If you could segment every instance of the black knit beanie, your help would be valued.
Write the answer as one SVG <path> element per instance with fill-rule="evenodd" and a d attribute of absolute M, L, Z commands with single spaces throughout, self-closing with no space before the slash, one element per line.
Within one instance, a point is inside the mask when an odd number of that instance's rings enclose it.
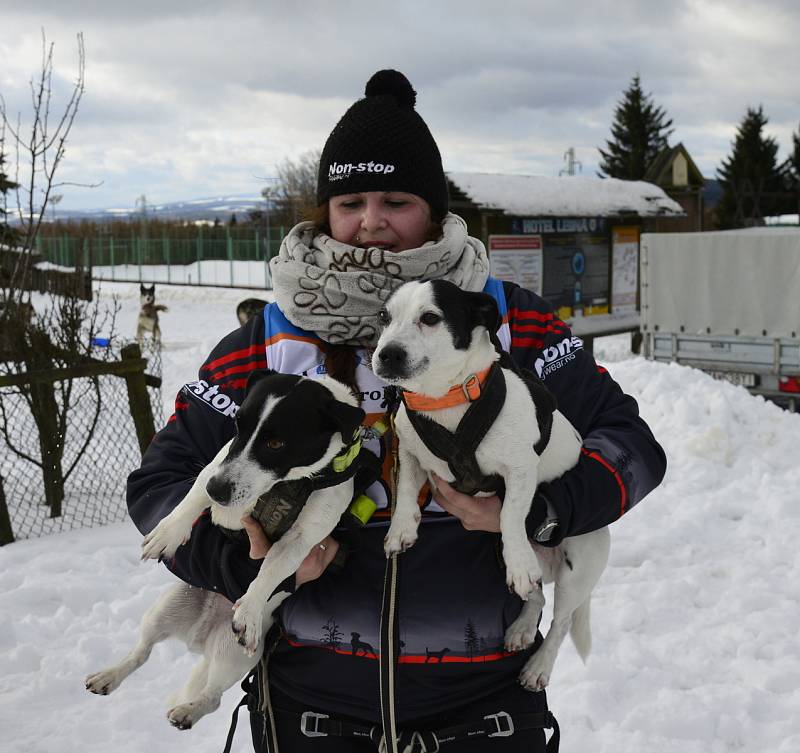
<path fill-rule="evenodd" d="M 382 70 L 372 75 L 365 88 L 365 96 L 350 107 L 331 132 L 321 155 L 317 188 L 317 202 L 320 206 L 333 196 L 368 191 L 401 191 L 415 194 L 428 202 L 435 218 L 442 219 L 448 210 L 448 192 L 439 150 L 425 122 L 415 110 L 416 93 L 405 76 L 396 70 Z"/>

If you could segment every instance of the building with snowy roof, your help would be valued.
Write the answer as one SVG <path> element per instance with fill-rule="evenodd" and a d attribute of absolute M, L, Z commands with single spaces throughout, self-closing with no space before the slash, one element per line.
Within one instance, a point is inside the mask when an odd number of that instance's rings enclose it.
<path fill-rule="evenodd" d="M 605 334 L 638 327 L 638 266 L 640 233 L 666 230 L 670 220 L 685 218 L 685 210 L 660 187 L 648 182 L 580 176 L 557 177 L 448 172 L 451 210 L 466 219 L 471 235 L 481 238 L 487 244 L 493 276 L 516 282 L 544 297 L 556 308 L 562 319 L 573 320 L 573 329 Z M 592 328 L 586 317 L 601 317 Z M 623 328 L 618 321 L 622 318 L 627 320 Z"/>

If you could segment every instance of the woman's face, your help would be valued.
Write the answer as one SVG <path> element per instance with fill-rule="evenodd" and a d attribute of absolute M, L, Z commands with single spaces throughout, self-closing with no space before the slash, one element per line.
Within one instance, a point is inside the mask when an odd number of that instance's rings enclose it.
<path fill-rule="evenodd" d="M 341 195 L 329 199 L 329 221 L 332 237 L 338 241 L 363 248 L 377 247 L 396 252 L 420 247 L 427 241 L 431 223 L 431 213 L 429 204 L 419 196 L 403 192 L 380 192 L 376 191 Z"/>

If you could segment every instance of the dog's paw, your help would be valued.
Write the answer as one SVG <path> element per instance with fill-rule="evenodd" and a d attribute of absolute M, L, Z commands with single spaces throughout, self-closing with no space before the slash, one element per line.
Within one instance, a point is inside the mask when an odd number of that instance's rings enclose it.
<path fill-rule="evenodd" d="M 189 730 L 203 715 L 197 704 L 191 703 L 187 703 L 174 707 L 167 712 L 167 718 L 170 724 L 180 730 Z"/>
<path fill-rule="evenodd" d="M 398 513 L 395 513 L 384 541 L 384 548 L 387 558 L 395 554 L 403 552 L 415 544 L 418 536 L 418 530 L 419 516 L 413 516 L 407 520 L 403 520 L 396 517 Z"/>
<path fill-rule="evenodd" d="M 506 566 L 506 575 L 507 585 L 523 599 L 527 600 L 542 577 L 538 559 L 529 545 L 516 550 L 505 546 L 503 554 Z"/>
<path fill-rule="evenodd" d="M 383 542 L 383 549 L 386 553 L 387 557 L 403 552 L 413 546 L 417 539 L 417 526 L 397 526 L 397 530 L 391 530 L 396 527 L 392 524 Z"/>
<path fill-rule="evenodd" d="M 234 606 L 234 613 L 232 621 L 232 630 L 236 634 L 238 642 L 244 649 L 248 656 L 255 656 L 262 633 L 263 621 L 263 605 L 257 603 L 245 595 Z"/>
<path fill-rule="evenodd" d="M 148 534 L 143 538 L 141 560 L 149 559 L 172 558 L 177 548 L 188 541 L 191 535 L 192 522 L 183 522 L 178 519 L 165 518 Z"/>
<path fill-rule="evenodd" d="M 524 667 L 519 678 L 520 683 L 527 689 L 533 691 L 541 691 L 545 689 L 549 683 L 553 664 L 540 657 L 541 652 L 537 652 L 529 660 Z"/>
<path fill-rule="evenodd" d="M 101 695 L 107 695 L 114 691 L 121 683 L 123 678 L 119 672 L 112 668 L 88 675 L 85 680 L 85 688 L 90 692 Z"/>
<path fill-rule="evenodd" d="M 531 572 L 528 568 L 522 567 L 511 568 L 507 564 L 507 584 L 510 590 L 513 590 L 522 600 L 527 600 L 535 588 L 540 576 L 538 572 Z"/>
<path fill-rule="evenodd" d="M 523 650 L 534 643 L 537 634 L 538 620 L 531 621 L 521 616 L 509 626 L 504 637 L 504 644 L 507 651 L 514 652 Z"/>

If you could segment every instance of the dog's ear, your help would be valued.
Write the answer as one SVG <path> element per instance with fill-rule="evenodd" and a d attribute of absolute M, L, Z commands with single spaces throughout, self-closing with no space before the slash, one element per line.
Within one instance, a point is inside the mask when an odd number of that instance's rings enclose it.
<path fill-rule="evenodd" d="M 326 406 L 326 413 L 331 419 L 335 427 L 341 434 L 344 441 L 347 442 L 362 423 L 366 414 L 362 409 L 337 400 L 331 400 Z"/>
<path fill-rule="evenodd" d="M 245 394 L 248 394 L 253 387 L 255 385 L 266 377 L 276 373 L 278 373 L 271 369 L 255 370 L 248 376 L 245 388 Z"/>
<path fill-rule="evenodd" d="M 473 292 L 471 293 L 465 293 L 468 297 L 468 303 L 472 327 L 479 326 L 484 326 L 493 337 L 502 324 L 502 320 L 497 303 L 491 295 L 481 292 Z"/>
<path fill-rule="evenodd" d="M 145 294 L 147 291 L 147 290 L 143 284 L 141 282 L 140 284 L 140 292 L 141 294 Z"/>

